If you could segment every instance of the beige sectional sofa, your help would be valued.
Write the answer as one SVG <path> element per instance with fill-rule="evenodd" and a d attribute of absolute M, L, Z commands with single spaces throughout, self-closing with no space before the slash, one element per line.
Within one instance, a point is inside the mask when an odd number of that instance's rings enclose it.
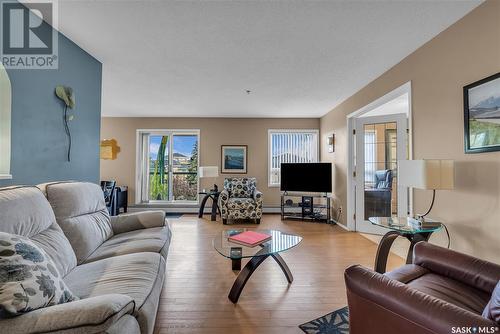
<path fill-rule="evenodd" d="M 69 288 L 81 300 L 35 310 L 16 317 L 0 320 L 0 333 L 136 333 L 149 334 L 153 332 L 156 315 L 165 275 L 167 257 L 171 234 L 162 211 L 153 211 L 109 217 L 100 187 L 92 183 L 69 182 L 59 182 L 36 187 L 13 187 L 0 189 L 0 231 L 26 236 L 45 251 L 52 260 Z"/>

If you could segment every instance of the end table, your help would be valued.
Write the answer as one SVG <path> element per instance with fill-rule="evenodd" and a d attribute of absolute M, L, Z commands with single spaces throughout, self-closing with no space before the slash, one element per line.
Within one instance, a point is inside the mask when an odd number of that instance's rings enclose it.
<path fill-rule="evenodd" d="M 220 215 L 220 210 L 218 206 L 218 200 L 220 193 L 220 191 L 210 190 L 209 192 L 205 191 L 199 192 L 199 195 L 205 195 L 202 200 L 199 210 L 199 218 L 203 217 L 204 210 L 206 203 L 209 198 L 212 199 L 211 221 L 216 221 L 216 216 L 218 211 Z"/>
<path fill-rule="evenodd" d="M 378 246 L 375 262 L 375 266 L 374 270 L 379 273 L 385 273 L 388 256 L 392 245 L 395 239 L 399 236 L 403 236 L 410 241 L 410 246 L 407 255 L 406 263 L 411 265 L 413 258 L 413 249 L 415 244 L 421 241 L 427 241 L 433 232 L 441 230 L 443 226 L 440 222 L 429 220 L 422 222 L 410 217 L 369 217 L 369 220 L 372 224 L 386 228 L 390 230 L 382 238 Z"/>

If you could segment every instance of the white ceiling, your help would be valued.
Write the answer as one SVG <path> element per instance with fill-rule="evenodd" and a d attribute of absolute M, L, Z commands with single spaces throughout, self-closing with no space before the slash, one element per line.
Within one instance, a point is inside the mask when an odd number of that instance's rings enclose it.
<path fill-rule="evenodd" d="M 107 116 L 231 117 L 318 117 L 323 115 L 477 6 L 481 1 L 422 1 L 418 0 L 394 1 L 177 1 L 65 1 L 59 0 L 59 29 L 83 48 L 103 62 L 103 78 L 102 115 Z"/>
<path fill-rule="evenodd" d="M 408 116 L 409 110 L 409 97 L 408 93 L 405 93 L 400 96 L 393 99 L 359 116 L 360 117 L 365 117 L 380 116 L 398 114 L 407 114 Z"/>

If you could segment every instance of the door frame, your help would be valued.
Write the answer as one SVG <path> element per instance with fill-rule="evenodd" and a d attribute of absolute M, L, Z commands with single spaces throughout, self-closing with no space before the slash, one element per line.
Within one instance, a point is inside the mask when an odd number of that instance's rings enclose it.
<path fill-rule="evenodd" d="M 364 168 L 358 168 L 365 165 L 364 147 L 365 141 L 363 136 L 359 136 L 356 141 L 356 177 L 353 181 L 357 187 L 362 187 L 362 191 L 356 191 L 355 210 L 356 213 L 355 226 L 356 231 L 364 233 L 377 234 L 384 234 L 388 231 L 381 227 L 370 224 L 364 226 L 360 226 L 359 222 L 365 222 L 364 218 L 365 212 L 364 210 L 365 206 L 364 198 L 365 186 L 365 181 Z M 402 113 L 394 114 L 373 116 L 354 118 L 354 125 L 356 129 L 356 133 L 362 133 L 362 129 L 365 124 L 374 124 L 397 123 L 397 136 L 398 140 L 397 147 L 397 157 L 406 156 L 407 151 L 406 142 L 408 123 L 408 116 Z M 398 190 L 397 193 L 397 211 L 401 212 L 404 206 L 408 205 L 408 197 Z M 405 145 L 400 147 L 398 138 L 403 138 Z M 361 200 L 361 205 L 357 202 Z M 397 188 L 401 187 L 398 183 Z"/>
<path fill-rule="evenodd" d="M 355 119 L 392 100 L 404 94 L 408 94 L 408 103 L 409 107 L 408 114 L 408 153 L 409 159 L 413 159 L 413 133 L 412 100 L 412 88 L 411 81 L 409 81 L 404 84 L 389 92 L 373 101 L 361 108 L 347 115 L 347 133 L 348 153 L 347 157 L 348 161 L 347 166 L 347 214 L 346 219 L 347 225 L 347 229 L 354 232 L 356 229 L 355 215 L 356 209 L 355 205 L 356 201 L 356 193 L 355 188 L 356 184 L 354 176 L 355 166 L 354 162 L 355 140 L 354 132 L 355 126 Z M 410 215 L 413 214 L 413 194 L 410 190 L 409 195 L 409 207 Z"/>
<path fill-rule="evenodd" d="M 196 134 L 198 137 L 198 168 L 199 170 L 201 159 L 201 133 L 200 129 L 146 129 L 142 128 L 140 129 L 136 129 L 136 155 L 135 178 L 135 205 L 146 204 L 161 204 L 164 206 L 174 206 L 180 204 L 188 206 L 198 206 L 199 200 L 191 201 L 165 201 L 151 200 L 147 202 L 142 201 L 142 196 L 144 192 L 148 192 L 148 185 L 142 182 L 144 177 L 143 173 L 144 171 L 142 164 L 143 164 L 146 153 L 143 149 L 144 144 L 143 141 L 143 134 L 156 135 L 161 135 L 166 132 L 172 133 L 172 135 L 177 134 Z M 197 185 L 197 193 L 199 192 L 200 184 L 200 179 L 198 176 Z M 171 193 L 172 184 L 169 180 L 169 193 Z M 171 162 L 173 153 L 169 150 L 170 160 Z M 169 140 L 173 140 L 172 136 Z"/>

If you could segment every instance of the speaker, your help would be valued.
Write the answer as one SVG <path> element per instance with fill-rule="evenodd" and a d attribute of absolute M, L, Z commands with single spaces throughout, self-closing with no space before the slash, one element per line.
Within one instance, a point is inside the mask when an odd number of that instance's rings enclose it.
<path fill-rule="evenodd" d="M 309 196 L 302 196 L 302 215 L 305 216 L 311 216 L 313 213 L 314 212 L 313 207 L 313 197 Z"/>

